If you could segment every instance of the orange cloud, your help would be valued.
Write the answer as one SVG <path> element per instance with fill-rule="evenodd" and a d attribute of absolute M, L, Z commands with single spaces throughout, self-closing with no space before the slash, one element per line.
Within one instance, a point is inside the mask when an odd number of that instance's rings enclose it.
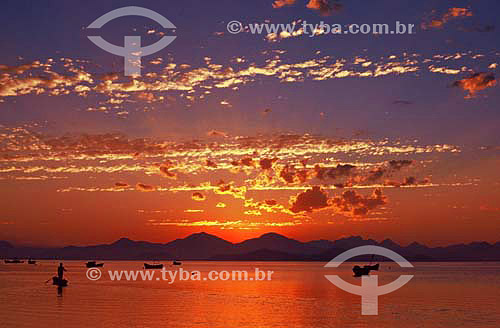
<path fill-rule="evenodd" d="M 486 73 L 476 73 L 468 77 L 455 82 L 452 86 L 459 87 L 468 92 L 468 95 L 465 96 L 466 99 L 475 97 L 476 93 L 487 88 L 496 86 L 497 82 L 495 77 L 493 73 Z"/>
<path fill-rule="evenodd" d="M 294 4 L 297 1 L 295 0 L 275 0 L 273 4 L 272 5 L 273 8 L 281 8 L 285 6 L 289 6 Z"/>
<path fill-rule="evenodd" d="M 469 9 L 465 8 L 459 8 L 453 7 L 455 8 L 451 8 L 444 14 L 440 18 L 434 19 L 427 23 L 422 23 L 421 27 L 424 29 L 433 28 L 441 28 L 450 20 L 454 18 L 463 17 L 468 17 L 473 16 L 473 14 Z"/>
<path fill-rule="evenodd" d="M 332 4 L 331 6 L 329 0 L 310 0 L 306 7 L 313 10 L 318 10 L 322 16 L 326 16 L 331 15 L 333 11 L 337 11 L 341 10 L 343 6 L 339 3 L 334 3 L 332 7 Z"/>
<path fill-rule="evenodd" d="M 228 137 L 227 133 L 226 133 L 222 131 L 215 130 L 211 130 L 207 132 L 207 136 L 214 137 Z"/>

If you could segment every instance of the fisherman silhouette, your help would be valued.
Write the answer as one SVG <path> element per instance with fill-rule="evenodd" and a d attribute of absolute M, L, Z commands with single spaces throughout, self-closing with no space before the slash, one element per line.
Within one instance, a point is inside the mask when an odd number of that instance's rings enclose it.
<path fill-rule="evenodd" d="M 57 269 L 57 274 L 59 279 L 61 280 L 63 279 L 64 271 L 68 271 L 64 268 L 63 263 L 60 263 Z"/>

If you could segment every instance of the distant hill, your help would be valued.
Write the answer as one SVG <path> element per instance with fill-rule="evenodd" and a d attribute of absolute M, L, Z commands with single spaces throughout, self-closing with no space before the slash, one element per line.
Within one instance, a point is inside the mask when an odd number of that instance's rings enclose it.
<path fill-rule="evenodd" d="M 9 242 L 5 241 L 0 241 L 0 248 L 11 248 L 13 247 Z"/>
<path fill-rule="evenodd" d="M 234 252 L 234 244 L 213 235 L 202 232 L 200 233 L 193 234 L 183 239 L 177 239 L 164 245 L 163 247 L 165 251 L 173 256 L 173 258 L 182 259 L 197 259 L 201 260 L 209 258 L 215 254 L 225 254 Z"/>
<path fill-rule="evenodd" d="M 303 242 L 275 233 L 267 233 L 259 237 L 246 240 L 240 243 L 232 243 L 213 235 L 202 232 L 166 243 L 153 243 L 145 241 L 136 241 L 126 238 L 121 238 L 113 243 L 89 246 L 71 246 L 56 248 L 16 247 L 5 241 L 0 241 L 0 258 L 65 259 L 72 260 L 196 260 L 283 261 L 328 261 L 346 250 L 363 245 L 377 245 L 391 249 L 411 261 L 500 261 L 500 243 L 490 244 L 486 242 L 475 242 L 468 244 L 461 244 L 432 248 L 415 242 L 406 246 L 402 246 L 388 239 L 381 242 L 356 236 L 331 241 L 327 240 L 319 240 Z M 370 259 L 370 255 L 352 260 Z"/>

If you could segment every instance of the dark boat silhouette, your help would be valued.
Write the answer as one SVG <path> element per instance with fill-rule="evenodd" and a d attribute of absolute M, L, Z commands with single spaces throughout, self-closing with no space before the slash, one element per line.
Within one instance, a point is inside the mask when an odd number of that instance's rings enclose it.
<path fill-rule="evenodd" d="M 55 275 L 52 279 L 53 285 L 57 285 L 59 287 L 66 287 L 68 285 L 68 281 L 66 279 L 62 279 L 56 276 Z"/>
<path fill-rule="evenodd" d="M 96 263 L 96 261 L 88 261 L 86 264 L 86 266 L 87 268 L 102 267 L 104 266 L 104 263 Z"/>
<path fill-rule="evenodd" d="M 161 269 L 163 268 L 163 264 L 159 263 L 161 264 L 152 264 L 144 263 L 144 269 Z"/>
<path fill-rule="evenodd" d="M 12 260 L 4 260 L 5 263 L 8 264 L 25 263 L 24 262 L 23 260 L 14 259 Z"/>
<path fill-rule="evenodd" d="M 30 259 L 28 260 L 28 264 L 36 264 L 36 260 Z"/>
<path fill-rule="evenodd" d="M 366 265 L 362 267 L 361 267 L 357 265 L 352 268 L 355 277 L 360 277 L 364 275 L 369 275 L 370 271 L 378 271 L 379 267 L 379 265 L 378 263 L 374 265 Z"/>
<path fill-rule="evenodd" d="M 179 262 L 181 261 L 175 260 L 171 263 L 174 265 L 180 265 L 183 263 Z"/>

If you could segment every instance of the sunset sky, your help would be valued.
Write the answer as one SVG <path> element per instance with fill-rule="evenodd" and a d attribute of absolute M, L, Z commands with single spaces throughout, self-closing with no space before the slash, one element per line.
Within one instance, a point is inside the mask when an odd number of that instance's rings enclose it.
<path fill-rule="evenodd" d="M 0 239 L 23 245 L 57 246 L 108 243 L 122 237 L 163 243 L 201 230 L 235 242 L 271 231 L 301 240 L 332 239 L 355 235 L 381 240 L 388 238 L 403 244 L 415 241 L 433 246 L 482 240 L 492 242 L 500 241 L 500 95 L 497 82 L 500 57 L 498 32 L 500 3 L 496 1 L 331 1 L 330 8 L 321 0 L 195 1 L 69 1 L 9 1 L 2 4 L 0 46 Z M 416 34 L 390 35 L 277 34 L 227 33 L 226 24 L 234 19 L 245 24 L 299 22 L 337 24 L 403 23 L 416 25 Z M 168 47 L 142 59 L 142 77 L 124 77 L 123 58 L 99 49 L 86 36 L 99 35 L 111 43 L 122 46 L 126 35 L 140 35 L 142 46 L 152 44 L 165 35 L 178 36 Z M 146 17 L 125 17 L 111 21 L 95 32 L 86 27 L 104 13 L 130 4 L 154 10 L 169 19 L 178 29 L 168 30 Z"/>

